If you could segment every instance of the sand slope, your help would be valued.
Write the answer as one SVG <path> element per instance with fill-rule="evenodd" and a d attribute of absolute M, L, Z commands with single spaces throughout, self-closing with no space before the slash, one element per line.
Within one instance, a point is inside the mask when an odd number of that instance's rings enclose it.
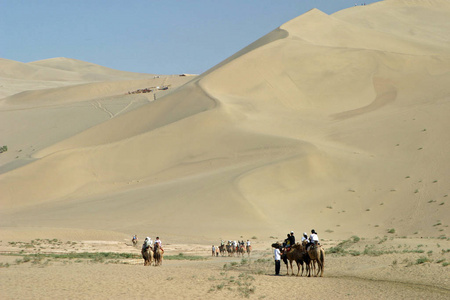
<path fill-rule="evenodd" d="M 363 7 L 354 7 L 330 16 L 315 9 L 290 21 L 203 74 L 155 101 L 79 130 L 41 146 L 32 155 L 34 162 L 0 174 L 2 216 L 0 226 L 32 226 L 87 228 L 132 233 L 145 227 L 161 233 L 194 236 L 216 236 L 220 234 L 277 234 L 293 228 L 302 232 L 313 227 L 322 234 L 346 237 L 352 234 L 383 234 L 393 227 L 399 235 L 423 234 L 429 236 L 448 234 L 449 212 L 449 158 L 445 151 L 448 147 L 450 80 L 449 7 L 446 1 L 387 1 Z M 1 105 L 4 110 L 12 109 L 18 102 L 23 107 L 36 103 L 65 105 L 112 95 L 118 91 L 116 84 L 100 83 L 19 94 L 5 99 Z M 32 63 L 32 68 L 45 66 L 64 72 L 72 72 L 68 60 Z M 379 16 L 388 11 L 390 18 Z M 87 66 L 78 69 L 83 75 Z"/>

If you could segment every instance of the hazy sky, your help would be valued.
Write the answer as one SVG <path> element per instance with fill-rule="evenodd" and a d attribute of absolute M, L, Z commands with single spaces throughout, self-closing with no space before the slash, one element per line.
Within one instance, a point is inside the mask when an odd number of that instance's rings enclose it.
<path fill-rule="evenodd" d="M 192 73 L 200 74 L 281 25 L 313 8 L 317 8 L 328 14 L 362 3 L 367 4 L 378 1 L 319 0 L 187 0 L 10 0 L 0 0 L 0 57 L 21 62 L 26 62 L 57 57 L 73 58 L 120 70 L 149 73 L 166 74 Z"/>

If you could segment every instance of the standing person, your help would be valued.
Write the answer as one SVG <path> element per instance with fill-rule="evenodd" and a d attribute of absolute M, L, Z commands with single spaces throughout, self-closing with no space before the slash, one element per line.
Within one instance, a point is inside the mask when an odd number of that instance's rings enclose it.
<path fill-rule="evenodd" d="M 280 262 L 281 258 L 281 254 L 279 248 L 280 247 L 276 247 L 274 251 L 275 267 L 275 275 L 279 275 L 281 265 Z"/>
<path fill-rule="evenodd" d="M 212 256 L 215 256 L 216 250 L 214 245 L 212 245 Z"/>

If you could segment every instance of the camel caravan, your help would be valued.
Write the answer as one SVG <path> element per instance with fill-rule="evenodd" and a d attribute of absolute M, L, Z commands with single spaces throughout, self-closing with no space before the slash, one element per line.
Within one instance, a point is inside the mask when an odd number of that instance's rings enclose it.
<path fill-rule="evenodd" d="M 144 242 L 141 250 L 142 256 L 144 260 L 144 266 L 150 266 L 153 261 L 154 266 L 158 266 L 162 265 L 164 250 L 163 250 L 161 241 L 158 236 L 153 244 L 153 242 L 150 237 L 147 237 Z M 133 238 L 133 245 L 134 243 L 134 236 Z M 137 240 L 136 238 L 136 242 L 137 244 Z"/>
<path fill-rule="evenodd" d="M 212 246 L 212 256 L 219 256 L 219 254 L 222 256 L 244 256 L 246 252 L 249 258 L 252 250 L 251 243 L 248 239 L 247 242 L 241 241 L 233 241 L 229 240 L 226 244 L 222 239 L 220 247 L 217 247 L 213 245 Z"/>
<path fill-rule="evenodd" d="M 320 277 L 323 277 L 325 252 L 320 245 L 318 236 L 315 230 L 312 229 L 309 239 L 306 233 L 304 233 L 300 242 L 295 242 L 294 232 L 292 230 L 283 243 L 278 242 L 271 244 L 274 249 L 275 264 L 275 275 L 279 275 L 281 258 L 286 265 L 287 269 L 286 275 L 289 275 L 289 265 L 291 269 L 291 275 L 294 275 L 293 266 L 293 262 L 295 261 L 297 265 L 297 275 L 303 276 L 303 271 L 309 278 L 312 274 L 317 277 L 320 272 Z M 300 272 L 300 264 L 302 272 Z"/>
<path fill-rule="evenodd" d="M 139 89 L 132 91 L 128 91 L 128 94 L 132 94 L 149 93 L 154 92 L 156 90 L 168 90 L 168 89 L 170 85 L 166 85 L 168 86 L 163 86 L 151 87 L 147 88 Z"/>

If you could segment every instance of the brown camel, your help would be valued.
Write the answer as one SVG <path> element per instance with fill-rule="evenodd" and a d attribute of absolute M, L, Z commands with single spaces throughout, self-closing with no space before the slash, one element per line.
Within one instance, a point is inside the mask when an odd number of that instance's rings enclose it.
<path fill-rule="evenodd" d="M 250 256 L 252 250 L 251 246 L 247 246 L 246 249 L 248 256 Z"/>
<path fill-rule="evenodd" d="M 320 277 L 323 277 L 324 262 L 325 252 L 320 245 L 311 245 L 309 248 L 308 253 L 311 259 L 311 264 L 308 277 L 311 275 L 311 269 L 314 269 L 315 272 L 315 262 L 317 262 L 318 268 L 317 273 L 313 276 L 317 277 L 320 272 Z"/>
<path fill-rule="evenodd" d="M 159 247 L 159 243 L 155 243 L 154 248 L 154 265 L 157 266 L 162 265 L 163 257 L 163 255 L 164 251 Z"/>
<path fill-rule="evenodd" d="M 141 251 L 144 261 L 144 266 L 148 266 L 152 263 L 154 256 L 152 248 L 150 246 L 148 247 L 143 247 Z"/>
<path fill-rule="evenodd" d="M 309 270 L 310 259 L 308 254 L 302 244 L 298 243 L 296 243 L 296 244 L 292 246 L 290 250 L 284 253 L 283 257 L 283 261 L 285 262 L 287 268 L 287 272 L 286 275 L 289 275 L 289 266 L 290 264 L 291 271 L 291 275 L 294 275 L 292 262 L 295 261 L 297 265 L 297 269 L 298 269 L 296 276 L 300 275 L 302 276 L 304 271 L 304 267 L 303 263 L 305 263 L 306 267 L 306 273 L 304 274 L 307 274 Z M 300 264 L 302 268 L 302 272 L 300 274 Z M 288 265 L 288 261 L 289 259 L 289 263 Z"/>
<path fill-rule="evenodd" d="M 234 256 L 235 248 L 233 245 L 229 244 L 227 244 L 226 249 L 228 253 L 228 256 Z"/>
<path fill-rule="evenodd" d="M 223 244 L 219 247 L 220 253 L 222 256 L 225 256 L 226 252 L 225 244 L 224 246 Z"/>
<path fill-rule="evenodd" d="M 245 247 L 244 245 L 240 245 L 238 249 L 238 254 L 241 254 L 243 257 L 245 253 L 246 252 Z"/>

